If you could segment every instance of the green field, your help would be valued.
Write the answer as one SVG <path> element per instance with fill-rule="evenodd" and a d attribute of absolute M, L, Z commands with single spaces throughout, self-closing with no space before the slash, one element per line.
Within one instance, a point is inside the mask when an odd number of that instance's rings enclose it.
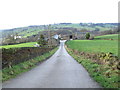
<path fill-rule="evenodd" d="M 116 41 L 112 40 L 71 40 L 73 41 L 69 41 L 65 44 L 67 44 L 69 48 L 74 49 L 75 49 L 82 52 L 83 50 L 83 52 L 96 53 L 105 52 L 103 53 L 111 52 L 116 55 L 118 55 L 118 42 L 115 40 Z"/>
<path fill-rule="evenodd" d="M 22 47 L 34 47 L 34 44 L 36 44 L 36 42 L 31 42 L 27 43 L 24 43 L 20 44 L 10 45 L 0 46 L 0 48 L 9 48 Z"/>
<path fill-rule="evenodd" d="M 95 39 L 109 39 L 118 40 L 118 34 L 112 34 L 108 35 L 96 36 Z"/>

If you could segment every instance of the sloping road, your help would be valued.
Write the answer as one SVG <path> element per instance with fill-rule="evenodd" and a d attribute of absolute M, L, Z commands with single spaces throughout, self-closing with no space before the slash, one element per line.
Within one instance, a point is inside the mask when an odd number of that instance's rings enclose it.
<path fill-rule="evenodd" d="M 88 73 L 83 67 L 83 66 L 76 62 L 67 52 L 64 47 L 64 41 L 61 41 L 60 47 L 59 48 L 57 52 L 50 58 L 39 65 L 35 68 L 27 72 L 20 75 L 15 78 L 8 81 L 4 83 L 3 84 L 3 88 L 100 88 L 100 86 L 96 82 L 92 80 Z"/>

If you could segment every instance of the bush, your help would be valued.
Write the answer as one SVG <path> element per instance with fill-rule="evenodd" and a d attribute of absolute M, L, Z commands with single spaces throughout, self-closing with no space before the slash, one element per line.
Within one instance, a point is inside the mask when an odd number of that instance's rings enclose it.
<path fill-rule="evenodd" d="M 90 33 L 86 33 L 86 39 L 89 39 L 90 37 Z"/>

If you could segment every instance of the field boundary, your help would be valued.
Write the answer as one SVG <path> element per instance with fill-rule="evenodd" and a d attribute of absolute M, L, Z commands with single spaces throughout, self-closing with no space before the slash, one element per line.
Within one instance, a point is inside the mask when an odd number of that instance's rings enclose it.
<path fill-rule="evenodd" d="M 24 47 L 20 48 L 12 48 L 8 49 L 2 48 L 2 68 L 8 67 L 12 67 L 10 66 L 18 64 L 20 63 L 31 59 L 38 56 L 42 55 L 47 52 L 51 51 L 53 48 L 47 48 L 33 47 Z"/>
<path fill-rule="evenodd" d="M 43 54 L 44 55 L 38 56 L 36 57 L 27 61 L 19 63 L 20 64 L 14 65 L 11 67 L 7 67 L 3 69 L 2 70 L 2 81 L 4 82 L 10 79 L 14 78 L 18 75 L 28 71 L 35 67 L 39 64 L 51 57 L 58 49 L 58 47 L 57 47 L 52 50 L 48 52 Z"/>

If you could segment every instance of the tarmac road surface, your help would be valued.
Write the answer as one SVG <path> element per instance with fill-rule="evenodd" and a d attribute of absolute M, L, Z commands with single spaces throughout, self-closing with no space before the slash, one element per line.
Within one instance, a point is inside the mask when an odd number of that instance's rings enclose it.
<path fill-rule="evenodd" d="M 60 47 L 59 48 L 55 54 L 52 57 L 40 64 L 36 67 L 27 72 L 17 76 L 16 78 L 9 80 L 3 83 L 3 88 L 101 88 L 101 86 L 90 77 L 88 73 L 81 64 L 80 64 L 69 55 L 65 49 L 64 44 L 65 41 L 61 41 Z"/>

